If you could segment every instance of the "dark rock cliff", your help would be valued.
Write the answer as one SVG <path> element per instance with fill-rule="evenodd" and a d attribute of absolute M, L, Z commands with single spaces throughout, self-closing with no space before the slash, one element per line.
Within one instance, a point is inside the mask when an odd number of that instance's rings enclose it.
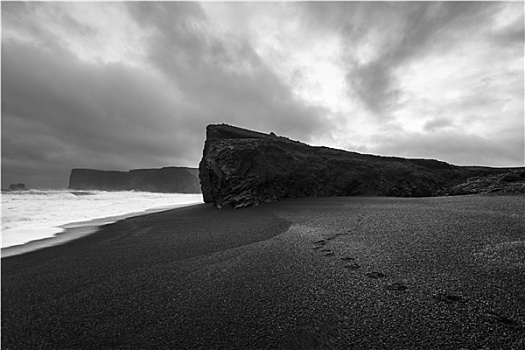
<path fill-rule="evenodd" d="M 80 190 L 124 191 L 129 190 L 170 193 L 200 193 L 200 186 L 198 176 L 198 169 L 194 168 L 178 167 L 166 167 L 159 169 L 143 169 L 131 170 L 127 172 L 117 171 L 106 171 L 90 169 L 72 169 L 69 181 L 69 189 Z"/>
<path fill-rule="evenodd" d="M 464 182 L 454 186 L 449 189 L 448 194 L 453 195 L 482 194 L 491 194 L 495 193 L 508 194 L 521 194 L 525 193 L 525 170 L 516 169 L 515 171 L 512 171 L 484 176 L 477 176 L 469 178 Z"/>
<path fill-rule="evenodd" d="M 367 195 L 417 197 L 449 194 L 449 189 L 464 182 L 469 178 L 477 176 L 486 176 L 515 170 L 483 167 L 462 167 L 435 160 L 375 156 L 322 147 L 315 147 L 272 134 L 266 134 L 223 124 L 207 126 L 206 139 L 202 158 L 199 167 L 199 175 L 204 202 L 213 203 L 217 208 L 228 207 L 238 208 L 289 198 L 323 196 L 344 196 Z"/>
<path fill-rule="evenodd" d="M 25 191 L 26 189 L 26 188 L 25 184 L 21 183 L 16 183 L 18 184 L 10 184 L 8 191 Z"/>

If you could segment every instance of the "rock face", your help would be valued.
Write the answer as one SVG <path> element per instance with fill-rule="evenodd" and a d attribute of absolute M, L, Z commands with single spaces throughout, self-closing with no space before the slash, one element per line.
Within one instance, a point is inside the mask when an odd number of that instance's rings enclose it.
<path fill-rule="evenodd" d="M 497 174 L 485 176 L 479 176 L 470 178 L 465 182 L 452 187 L 447 194 L 454 195 L 481 194 L 501 193 L 508 194 L 525 194 L 525 172 L 513 171 L 515 172 L 506 172 L 501 174 Z"/>
<path fill-rule="evenodd" d="M 106 171 L 90 169 L 72 169 L 69 181 L 69 189 L 80 190 L 124 191 L 129 190 L 170 193 L 200 193 L 200 186 L 198 176 L 198 169 L 194 168 L 178 167 L 166 167 L 159 169 L 143 169 L 131 170 L 127 172 L 117 171 Z"/>
<path fill-rule="evenodd" d="M 19 184 L 10 184 L 9 188 L 7 189 L 10 191 L 25 191 L 26 189 L 26 188 L 25 184 L 21 183 L 17 183 Z"/>
<path fill-rule="evenodd" d="M 323 147 L 315 147 L 283 137 L 277 136 L 273 133 L 266 134 L 222 124 L 208 126 L 206 130 L 206 140 L 202 158 L 199 167 L 199 175 L 204 202 L 214 204 L 217 208 L 228 207 L 240 208 L 288 198 L 324 196 L 350 196 L 361 195 L 414 197 L 444 195 L 449 194 L 449 188 L 464 182 L 470 177 L 493 175 L 510 170 L 481 167 L 462 167 L 435 160 L 386 157 L 362 154 Z"/>

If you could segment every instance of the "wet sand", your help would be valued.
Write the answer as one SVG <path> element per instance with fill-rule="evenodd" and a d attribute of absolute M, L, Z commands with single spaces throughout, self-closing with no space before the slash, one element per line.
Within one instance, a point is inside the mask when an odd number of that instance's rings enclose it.
<path fill-rule="evenodd" d="M 183 207 L 196 204 L 197 203 L 191 204 L 179 204 L 171 206 L 168 208 L 154 208 L 141 211 L 90 220 L 70 223 L 59 227 L 65 231 L 54 234 L 52 237 L 48 237 L 31 241 L 23 244 L 6 247 L 1 247 L 1 258 L 4 258 L 27 253 L 33 251 L 65 243 L 92 234 L 98 230 L 100 226 L 119 221 L 127 218 L 164 211 L 171 209 Z M 88 195 L 84 193 L 83 195 Z"/>
<path fill-rule="evenodd" d="M 61 245 L 2 259 L 2 349 L 511 349 L 525 349 L 525 196 L 463 196 L 418 199 L 346 197 L 290 200 L 239 210 L 216 210 L 205 204 L 132 218 L 102 227 L 97 233 Z"/>

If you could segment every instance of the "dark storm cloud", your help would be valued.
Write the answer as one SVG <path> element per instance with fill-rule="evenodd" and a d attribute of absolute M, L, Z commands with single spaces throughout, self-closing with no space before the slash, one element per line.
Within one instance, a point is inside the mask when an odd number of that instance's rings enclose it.
<path fill-rule="evenodd" d="M 391 75 L 389 62 L 373 61 L 371 63 L 360 65 L 350 73 L 347 74 L 346 78 L 352 87 L 355 94 L 364 105 L 377 116 L 383 116 L 383 113 L 396 101 L 400 91 L 395 86 L 394 79 Z"/>
<path fill-rule="evenodd" d="M 17 35 L 2 39 L 2 186 L 26 181 L 29 187 L 66 187 L 70 168 L 77 167 L 122 170 L 137 168 L 171 166 L 197 166 L 202 152 L 206 124 L 224 122 L 269 132 L 273 131 L 307 141 L 311 135 L 321 132 L 328 124 L 322 121 L 320 108 L 312 108 L 293 98 L 289 90 L 261 60 L 246 40 L 218 36 L 208 26 L 207 19 L 197 3 L 128 3 L 129 12 L 144 31 L 152 29 L 146 52 L 145 68 L 119 63 L 90 62 L 79 59 L 64 40 L 36 18 L 42 11 L 73 36 L 88 39 L 105 34 L 80 23 L 60 10 L 60 4 L 3 4 L 3 27 Z"/>
<path fill-rule="evenodd" d="M 10 166 L 19 162 L 35 165 L 35 171 L 50 164 L 63 164 L 68 172 L 71 167 L 89 167 L 122 170 L 134 167 L 162 166 L 173 165 L 169 161 L 188 163 L 201 153 L 201 144 L 177 124 L 177 118 L 190 117 L 194 112 L 182 103 L 176 104 L 165 96 L 166 91 L 151 82 L 151 75 L 116 64 L 99 65 L 82 63 L 75 60 L 58 60 L 57 51 L 46 51 L 9 40 L 3 42 L 2 73 L 2 147 L 3 177 L 9 178 Z M 61 174 L 60 180 L 63 187 L 67 184 L 67 174 Z"/>

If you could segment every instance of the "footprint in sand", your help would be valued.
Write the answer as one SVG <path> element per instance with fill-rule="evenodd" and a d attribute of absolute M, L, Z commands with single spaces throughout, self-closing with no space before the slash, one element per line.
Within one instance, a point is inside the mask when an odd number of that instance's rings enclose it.
<path fill-rule="evenodd" d="M 432 296 L 432 298 L 438 301 L 449 303 L 461 302 L 465 302 L 466 300 L 467 299 L 460 295 L 449 294 L 445 293 L 437 293 Z"/>
<path fill-rule="evenodd" d="M 335 256 L 335 253 L 330 249 L 325 248 L 320 250 L 323 254 L 324 253 L 323 255 L 328 257 L 333 256 Z"/>
<path fill-rule="evenodd" d="M 347 264 L 343 266 L 344 268 L 354 270 L 359 269 L 361 266 L 358 264 L 354 262 L 354 263 Z"/>
<path fill-rule="evenodd" d="M 341 258 L 340 259 L 340 260 L 345 261 L 353 261 L 356 259 L 352 257 L 343 257 Z"/>
<path fill-rule="evenodd" d="M 322 240 L 319 240 L 315 242 L 314 243 L 315 246 L 311 249 L 316 250 L 323 248 L 327 243 L 328 242 L 324 239 L 320 239 Z"/>
<path fill-rule="evenodd" d="M 384 273 L 375 271 L 371 271 L 373 272 L 369 272 L 365 273 L 365 277 L 366 276 L 373 279 L 377 279 L 386 277 L 386 275 Z"/>
<path fill-rule="evenodd" d="M 405 291 L 409 288 L 406 285 L 400 282 L 393 282 L 395 283 L 390 283 L 386 285 L 386 289 L 392 291 Z"/>
<path fill-rule="evenodd" d="M 519 322 L 517 321 L 495 312 L 489 311 L 491 312 L 487 312 L 484 316 L 487 320 L 493 323 L 501 323 L 501 324 L 515 328 L 522 328 Z"/>

